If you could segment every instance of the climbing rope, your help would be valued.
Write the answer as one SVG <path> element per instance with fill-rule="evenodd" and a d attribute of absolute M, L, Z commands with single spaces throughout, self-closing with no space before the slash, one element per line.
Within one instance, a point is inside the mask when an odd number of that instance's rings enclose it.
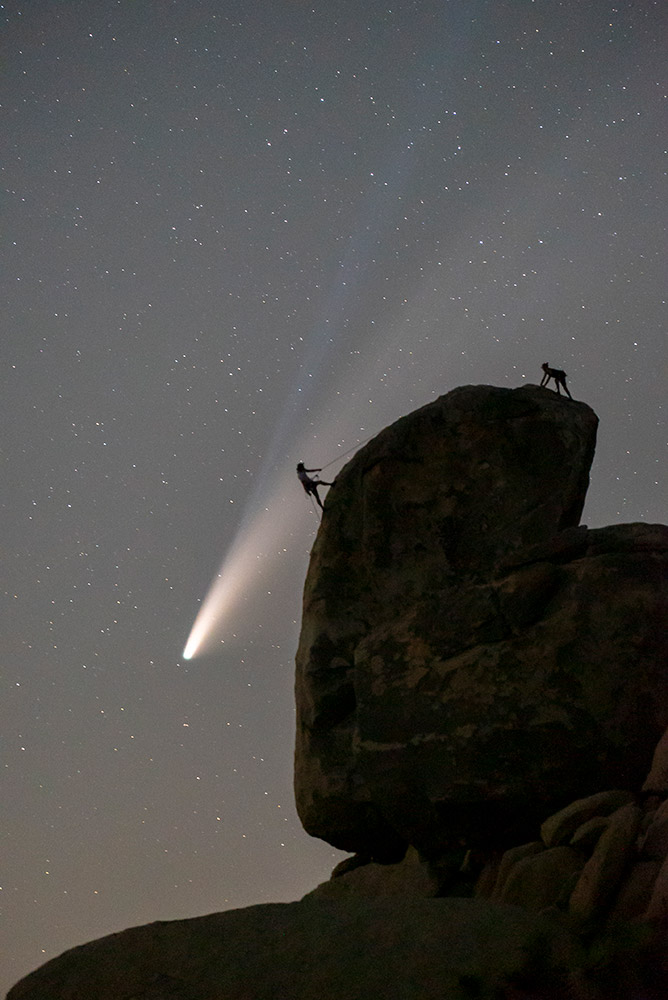
<path fill-rule="evenodd" d="M 352 452 L 362 447 L 375 436 L 375 432 L 363 441 L 356 444 L 345 452 L 337 456 L 329 462 L 322 466 L 320 471 L 323 471 L 336 462 L 345 457 Z"/>

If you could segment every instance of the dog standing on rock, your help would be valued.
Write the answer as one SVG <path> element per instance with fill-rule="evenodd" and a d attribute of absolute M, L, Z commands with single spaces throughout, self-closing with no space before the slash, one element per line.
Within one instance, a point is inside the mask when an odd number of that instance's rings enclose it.
<path fill-rule="evenodd" d="M 539 385 L 546 387 L 551 379 L 554 380 L 557 393 L 560 394 L 560 387 L 561 385 L 569 398 L 573 399 L 566 383 L 566 375 L 565 371 L 549 367 L 549 363 L 542 363 L 542 367 L 544 374 Z"/>

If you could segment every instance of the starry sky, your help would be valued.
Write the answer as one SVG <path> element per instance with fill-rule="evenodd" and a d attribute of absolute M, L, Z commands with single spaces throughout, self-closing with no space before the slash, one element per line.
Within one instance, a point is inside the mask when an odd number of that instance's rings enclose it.
<path fill-rule="evenodd" d="M 134 924 L 299 897 L 325 878 L 342 855 L 301 831 L 292 797 L 293 673 L 303 579 L 319 518 L 294 477 L 297 460 L 335 475 L 354 448 L 401 415 L 460 384 L 539 382 L 541 361 L 567 369 L 572 396 L 590 402 L 602 420 L 584 522 L 666 521 L 666 47 L 668 12 L 662 0 L 397 0 L 276 0 L 262 4 L 241 0 L 11 0 L 0 7 L 2 248 L 2 574 L 0 903 L 4 931 L 0 991 L 63 949 Z M 198 655 L 186 660 L 182 650 L 214 583 Z"/>

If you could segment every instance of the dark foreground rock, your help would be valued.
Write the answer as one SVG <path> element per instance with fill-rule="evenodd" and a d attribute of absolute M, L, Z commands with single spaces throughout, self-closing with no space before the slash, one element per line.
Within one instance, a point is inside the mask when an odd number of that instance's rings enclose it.
<path fill-rule="evenodd" d="M 263 905 L 181 921 L 157 923 L 130 929 L 71 950 L 40 968 L 9 991 L 8 1000 L 366 1000 L 374 997 L 391 1000 L 469 1000 L 473 997 L 514 996 L 513 984 L 550 976 L 555 983 L 572 960 L 573 939 L 549 919 L 541 919 L 518 908 L 469 899 L 371 898 L 323 899 L 310 896 L 297 903 Z"/>
<path fill-rule="evenodd" d="M 482 386 L 460 388 L 390 426 L 358 453 L 337 478 L 312 555 L 306 584 L 296 680 L 297 720 L 295 783 L 298 812 L 306 830 L 338 847 L 387 862 L 399 859 L 408 843 L 433 859 L 460 845 L 503 848 L 531 838 L 546 816 L 572 801 L 611 787 L 639 791 L 658 740 L 668 724 L 668 527 L 632 523 L 593 530 L 578 526 L 594 450 L 597 420 L 590 408 L 534 386 L 511 390 Z"/>

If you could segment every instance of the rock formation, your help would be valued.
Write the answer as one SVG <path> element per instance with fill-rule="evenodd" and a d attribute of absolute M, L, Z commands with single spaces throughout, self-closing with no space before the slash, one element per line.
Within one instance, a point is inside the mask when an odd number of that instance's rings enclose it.
<path fill-rule="evenodd" d="M 297 733 L 295 782 L 298 811 L 306 830 L 340 848 L 386 862 L 399 859 L 408 843 L 435 860 L 457 845 L 501 848 L 528 838 L 544 818 L 570 801 L 610 788 L 639 790 L 656 744 L 668 724 L 668 662 L 666 568 L 668 561 L 668 528 L 632 523 L 593 530 L 578 526 L 594 452 L 597 418 L 589 407 L 533 386 L 512 390 L 481 386 L 460 388 L 393 424 L 360 450 L 337 477 L 312 554 L 305 588 L 302 630 L 297 660 Z"/>
<path fill-rule="evenodd" d="M 376 996 L 389 1000 L 565 1000 L 661 1000 L 668 971 L 668 591 L 668 527 L 632 523 L 592 530 L 580 525 L 598 420 L 589 407 L 533 386 L 510 390 L 482 386 L 458 389 L 388 427 L 348 463 L 328 496 L 306 583 L 297 669 L 296 797 L 306 831 L 355 854 L 299 903 L 267 905 L 131 929 L 69 951 L 15 985 L 7 1000 L 314 1000 Z"/>
<path fill-rule="evenodd" d="M 493 995 L 474 991 L 490 983 L 500 985 L 518 976 L 526 965 L 526 950 L 533 950 L 542 968 L 564 965 L 573 946 L 565 932 L 556 933 L 551 922 L 516 908 L 469 899 L 372 898 L 358 895 L 343 902 L 310 896 L 298 903 L 261 905 L 182 921 L 160 922 L 126 930 L 65 953 L 24 979 L 11 990 L 6 1000 L 364 1000 L 372 996 L 388 1000 L 463 1000 Z"/>
<path fill-rule="evenodd" d="M 538 839 L 491 858 L 478 876 L 471 898 L 441 898 L 440 871 L 411 847 L 402 862 L 386 865 L 350 859 L 337 867 L 332 877 L 297 903 L 260 905 L 191 919 L 155 923 L 127 930 L 70 950 L 35 971 L 10 990 L 7 1000 L 281 1000 L 381 997 L 385 1000 L 586 1000 L 664 1000 L 668 958 L 668 782 L 659 787 L 655 777 L 652 793 L 639 808 L 631 792 L 601 792 L 570 804 L 543 822 Z"/>

